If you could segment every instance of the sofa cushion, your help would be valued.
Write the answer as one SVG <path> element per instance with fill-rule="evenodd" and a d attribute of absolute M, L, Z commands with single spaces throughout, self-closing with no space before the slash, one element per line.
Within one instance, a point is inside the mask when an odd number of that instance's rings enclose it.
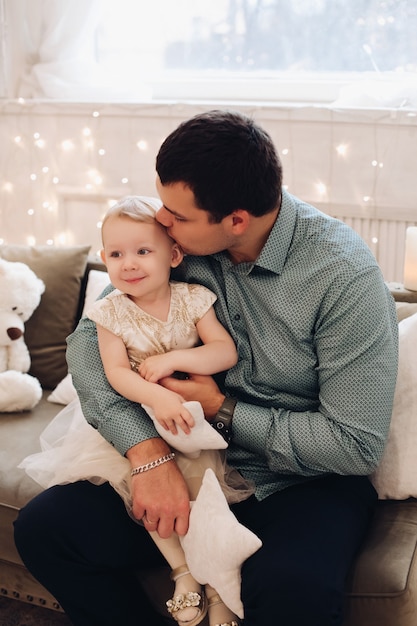
<path fill-rule="evenodd" d="M 344 626 L 415 626 L 417 610 L 417 569 L 416 565 L 417 555 L 417 500 L 408 500 L 403 502 L 387 501 L 379 501 L 374 519 L 348 579 L 347 592 L 348 599 Z"/>
<path fill-rule="evenodd" d="M 58 248 L 50 246 L 31 247 L 16 245 L 0 245 L 0 257 L 10 261 L 26 263 L 45 284 L 46 288 L 39 306 L 25 325 L 25 340 L 31 356 L 31 365 L 30 374 L 38 378 L 42 386 L 47 389 L 53 389 L 67 373 L 66 354 L 66 338 L 74 329 L 77 319 L 82 280 L 86 269 L 89 246 L 82 246 Z"/>
<path fill-rule="evenodd" d="M 399 322 L 417 312 L 417 303 L 403 302 L 396 302 L 397 318 Z"/>
<path fill-rule="evenodd" d="M 20 508 L 43 489 L 27 475 L 25 471 L 17 467 L 23 459 L 30 454 L 40 451 L 40 435 L 61 408 L 46 401 L 49 391 L 44 391 L 42 398 L 38 405 L 31 411 L 19 413 L 3 413 L 0 417 L 0 508 L 4 506 Z"/>

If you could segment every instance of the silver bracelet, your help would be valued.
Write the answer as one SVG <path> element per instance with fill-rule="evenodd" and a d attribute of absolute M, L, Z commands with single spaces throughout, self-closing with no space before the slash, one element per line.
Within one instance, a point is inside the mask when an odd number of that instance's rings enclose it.
<path fill-rule="evenodd" d="M 176 453 L 172 452 L 168 454 L 152 461 L 148 463 L 135 468 L 131 470 L 131 476 L 132 476 L 146 472 L 174 459 Z"/>

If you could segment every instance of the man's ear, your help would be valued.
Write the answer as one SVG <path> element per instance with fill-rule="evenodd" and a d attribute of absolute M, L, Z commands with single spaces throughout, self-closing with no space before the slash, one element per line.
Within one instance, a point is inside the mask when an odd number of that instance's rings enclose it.
<path fill-rule="evenodd" d="M 237 209 L 227 217 L 229 218 L 229 225 L 232 230 L 233 234 L 237 235 L 241 235 L 246 232 L 250 224 L 250 215 L 248 211 L 241 209 Z"/>
<path fill-rule="evenodd" d="M 104 264 L 106 264 L 106 258 L 105 253 L 103 248 L 101 251 L 100 249 L 100 257 Z"/>
<path fill-rule="evenodd" d="M 178 245 L 179 244 L 174 243 L 172 247 L 171 254 L 171 266 L 172 268 L 176 268 L 182 261 L 184 256 L 184 254 L 182 250 Z"/>

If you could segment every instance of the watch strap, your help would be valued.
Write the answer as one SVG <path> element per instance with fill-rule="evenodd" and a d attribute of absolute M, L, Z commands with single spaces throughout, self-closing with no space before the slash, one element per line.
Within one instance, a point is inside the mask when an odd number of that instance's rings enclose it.
<path fill-rule="evenodd" d="M 237 401 L 235 398 L 229 397 L 225 397 L 225 398 L 214 419 L 211 423 L 212 427 L 224 438 L 227 443 L 229 443 L 232 437 L 232 422 L 235 408 Z"/>

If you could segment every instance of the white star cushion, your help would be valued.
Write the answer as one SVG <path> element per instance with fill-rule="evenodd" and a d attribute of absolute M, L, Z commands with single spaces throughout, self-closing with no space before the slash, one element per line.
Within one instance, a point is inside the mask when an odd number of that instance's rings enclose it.
<path fill-rule="evenodd" d="M 227 448 L 227 443 L 223 438 L 206 420 L 200 403 L 196 401 L 190 401 L 183 404 L 193 416 L 195 423 L 188 435 L 179 428 L 177 434 L 173 434 L 164 428 L 155 420 L 153 410 L 148 406 L 142 405 L 154 422 L 155 428 L 162 438 L 172 447 L 190 457 L 198 457 L 201 450 L 217 450 Z"/>
<path fill-rule="evenodd" d="M 262 542 L 255 534 L 240 523 L 231 511 L 214 473 L 211 469 L 207 469 L 196 501 L 192 503 L 189 529 L 186 535 L 180 538 L 185 554 L 187 564 L 194 578 L 201 584 L 210 584 L 217 592 L 225 603 L 238 617 L 243 618 L 243 606 L 240 593 L 241 585 L 241 567 L 244 561 L 253 554 L 262 546 Z"/>

